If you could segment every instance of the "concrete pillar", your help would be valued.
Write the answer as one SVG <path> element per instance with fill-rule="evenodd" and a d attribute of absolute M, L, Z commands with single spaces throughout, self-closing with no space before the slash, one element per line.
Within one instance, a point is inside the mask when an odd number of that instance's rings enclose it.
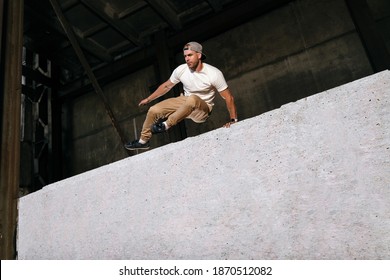
<path fill-rule="evenodd" d="M 17 209 L 18 190 L 19 186 L 20 152 L 20 120 L 21 98 L 21 80 L 22 58 L 23 34 L 23 0 L 0 0 L 1 34 L 1 72 L 2 74 L 0 78 L 1 102 L 1 122 L 0 179 L 0 259 L 14 259 L 16 255 L 15 240 Z"/>

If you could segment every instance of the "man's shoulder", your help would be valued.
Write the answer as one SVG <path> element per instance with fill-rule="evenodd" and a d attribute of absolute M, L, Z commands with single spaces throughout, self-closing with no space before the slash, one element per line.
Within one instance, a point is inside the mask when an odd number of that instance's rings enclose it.
<path fill-rule="evenodd" d="M 186 64 L 182 64 L 178 66 L 177 66 L 172 73 L 171 77 L 171 81 L 176 82 L 178 82 L 184 73 L 185 73 L 186 69 L 187 68 L 188 68 Z"/>
<path fill-rule="evenodd" d="M 178 66 L 177 66 L 174 71 L 185 71 L 187 67 L 187 64 L 182 64 Z"/>
<path fill-rule="evenodd" d="M 216 72 L 221 72 L 221 70 L 220 70 L 216 67 L 207 63 L 203 63 L 203 66 L 206 70 Z"/>
<path fill-rule="evenodd" d="M 204 69 L 205 72 L 209 75 L 216 78 L 222 76 L 223 76 L 223 74 L 221 70 L 214 66 L 209 64 L 203 63 Z"/>

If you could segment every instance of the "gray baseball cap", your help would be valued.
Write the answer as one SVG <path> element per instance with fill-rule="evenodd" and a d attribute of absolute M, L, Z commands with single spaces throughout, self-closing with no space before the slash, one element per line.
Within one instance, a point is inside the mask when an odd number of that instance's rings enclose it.
<path fill-rule="evenodd" d="M 205 60 L 206 59 L 206 55 L 203 53 L 202 48 L 203 50 L 202 45 L 197 42 L 191 42 L 187 43 L 184 47 L 183 50 L 191 50 L 202 54 L 201 60 Z"/>

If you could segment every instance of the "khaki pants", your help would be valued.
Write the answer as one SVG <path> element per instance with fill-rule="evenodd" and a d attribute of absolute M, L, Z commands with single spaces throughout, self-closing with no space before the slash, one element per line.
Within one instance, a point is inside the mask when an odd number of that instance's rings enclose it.
<path fill-rule="evenodd" d="M 167 118 L 167 123 L 170 127 L 175 125 L 181 121 L 186 118 L 192 119 L 194 122 L 199 123 L 205 122 L 207 119 L 211 110 L 205 101 L 204 101 L 199 97 L 195 95 L 189 96 L 185 96 L 181 95 L 181 96 L 164 100 L 160 102 L 149 108 L 141 133 L 141 140 L 148 141 L 152 137 L 151 126 L 159 120 Z"/>

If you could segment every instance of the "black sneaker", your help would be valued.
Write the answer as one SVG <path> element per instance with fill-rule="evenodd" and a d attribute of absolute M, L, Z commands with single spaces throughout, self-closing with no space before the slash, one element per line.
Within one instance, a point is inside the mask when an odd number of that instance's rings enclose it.
<path fill-rule="evenodd" d="M 129 150 L 145 150 L 150 148 L 150 146 L 149 142 L 145 143 L 146 144 L 141 144 L 137 139 L 124 145 L 125 148 Z"/>
<path fill-rule="evenodd" d="M 161 133 L 167 131 L 166 127 L 163 122 L 158 123 L 154 124 L 153 125 L 151 128 L 152 133 L 154 134 Z"/>

